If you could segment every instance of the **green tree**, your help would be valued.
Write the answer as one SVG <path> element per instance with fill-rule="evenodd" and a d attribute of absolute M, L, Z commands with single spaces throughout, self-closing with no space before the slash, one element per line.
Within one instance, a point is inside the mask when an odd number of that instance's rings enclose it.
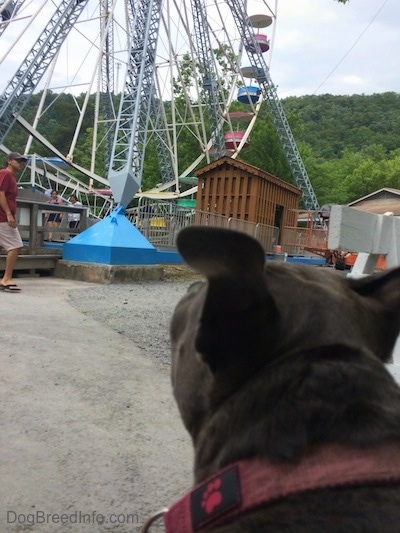
<path fill-rule="evenodd" d="M 400 189 L 400 156 L 393 159 L 387 160 L 375 161 L 371 158 L 367 158 L 349 175 L 345 178 L 345 185 L 347 192 L 347 201 L 352 201 L 369 194 L 382 188 L 387 187 Z"/>
<path fill-rule="evenodd" d="M 264 170 L 276 176 L 293 183 L 293 179 L 287 159 L 277 134 L 267 110 L 266 104 L 264 104 L 254 125 L 251 131 L 249 139 L 249 147 L 243 149 L 240 153 L 240 159 Z"/>

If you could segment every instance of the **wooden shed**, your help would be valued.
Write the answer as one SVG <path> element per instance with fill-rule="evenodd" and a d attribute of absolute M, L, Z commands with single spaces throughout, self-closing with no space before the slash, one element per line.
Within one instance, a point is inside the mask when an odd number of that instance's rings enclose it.
<path fill-rule="evenodd" d="M 297 226 L 297 214 L 301 193 L 300 189 L 250 164 L 227 157 L 223 157 L 199 169 L 195 173 L 198 178 L 198 187 L 196 209 L 202 211 L 251 222 L 283 228 L 285 226 Z"/>

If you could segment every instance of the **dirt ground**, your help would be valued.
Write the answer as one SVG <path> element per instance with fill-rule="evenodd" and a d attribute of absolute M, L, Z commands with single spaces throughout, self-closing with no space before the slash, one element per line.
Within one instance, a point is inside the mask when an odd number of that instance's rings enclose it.
<path fill-rule="evenodd" d="M 92 284 L 48 278 L 25 278 L 17 281 L 24 290 L 19 294 L 1 294 L 0 307 L 2 311 L 0 370 L 0 446 L 2 451 L 0 466 L 0 532 L 29 532 L 136 532 L 151 513 L 171 504 L 192 485 L 192 450 L 190 440 L 183 427 L 172 396 L 168 366 L 145 356 L 130 340 L 108 327 L 75 310 L 68 302 L 68 293 L 86 288 Z M 174 266 L 168 276 L 183 274 Z M 153 527 L 151 532 L 163 531 L 163 527 Z"/>

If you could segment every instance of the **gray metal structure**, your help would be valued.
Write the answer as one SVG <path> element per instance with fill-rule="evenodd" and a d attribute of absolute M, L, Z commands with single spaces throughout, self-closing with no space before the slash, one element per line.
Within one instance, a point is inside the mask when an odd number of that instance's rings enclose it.
<path fill-rule="evenodd" d="M 165 129 L 166 120 L 163 114 L 163 106 L 160 101 L 154 94 L 150 111 L 150 120 L 153 125 L 154 139 L 157 151 L 158 161 L 159 161 L 161 178 L 163 183 L 174 183 L 174 175 L 171 154 L 172 149 L 169 142 L 169 138 Z"/>
<path fill-rule="evenodd" d="M 104 119 L 103 120 L 105 126 L 104 153 L 104 158 L 106 165 L 109 165 L 111 159 L 115 132 L 115 121 L 116 117 L 114 103 L 115 90 L 114 67 L 114 22 L 110 21 L 106 37 L 104 43 L 101 70 L 101 81 L 102 85 L 101 100 L 101 107 Z M 99 6 L 100 12 L 100 21 L 104 29 L 107 25 L 107 20 L 111 15 L 111 0 L 100 0 Z"/>
<path fill-rule="evenodd" d="M 37 87 L 39 83 L 83 9 L 88 0 L 62 0 L 56 9 L 51 19 L 32 49 L 28 54 L 0 97 L 0 145 L 4 142 L 7 135 L 25 106 L 29 97 Z"/>
<path fill-rule="evenodd" d="M 23 4 L 24 0 L 3 0 L 0 4 L 0 37 L 9 24 L 12 18 L 16 17 L 20 9 Z"/>
<path fill-rule="evenodd" d="M 126 207 L 139 189 L 141 183 L 149 118 L 155 92 L 154 73 L 157 41 L 161 14 L 162 0 L 139 0 L 135 5 L 133 28 L 124 92 L 121 101 L 116 130 L 113 153 L 108 178 L 111 185 L 116 202 Z"/>
<path fill-rule="evenodd" d="M 194 31 L 196 40 L 200 71 L 202 78 L 202 85 L 204 90 L 207 110 L 210 124 L 211 137 L 214 159 L 217 159 L 225 155 L 225 142 L 224 138 L 222 118 L 220 110 L 217 79 L 217 72 L 215 66 L 215 61 L 211 43 L 206 12 L 206 8 L 204 0 L 191 0 L 192 12 L 194 24 Z"/>

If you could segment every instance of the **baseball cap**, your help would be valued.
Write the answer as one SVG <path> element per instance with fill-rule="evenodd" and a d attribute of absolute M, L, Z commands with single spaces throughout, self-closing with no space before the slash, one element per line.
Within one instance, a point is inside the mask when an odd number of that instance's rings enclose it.
<path fill-rule="evenodd" d="M 19 153 L 17 152 L 10 152 L 7 156 L 7 161 L 12 160 L 21 160 L 26 162 L 27 160 L 27 158 Z"/>

